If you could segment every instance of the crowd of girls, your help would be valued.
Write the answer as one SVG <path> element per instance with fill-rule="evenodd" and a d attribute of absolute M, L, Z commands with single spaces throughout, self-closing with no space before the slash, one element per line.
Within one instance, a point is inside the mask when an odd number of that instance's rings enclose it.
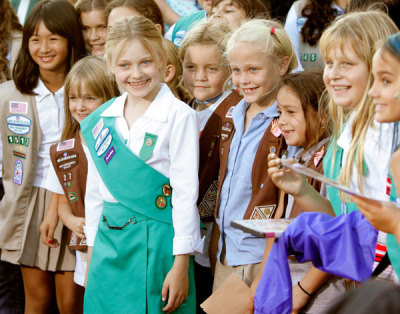
<path fill-rule="evenodd" d="M 178 20 L 164 39 L 164 17 L 154 0 L 80 0 L 72 4 L 65 0 L 42 0 L 28 13 L 23 29 L 9 2 L 5 0 L 1 5 L 4 18 L 0 23 L 5 36 L 0 42 L 0 135 L 3 198 L 0 203 L 0 313 L 114 313 L 203 313 L 200 304 L 235 273 L 251 288 L 250 306 L 256 313 L 287 312 L 321 313 L 333 305 L 345 291 L 356 286 L 355 282 L 343 279 L 347 266 L 337 262 L 342 272 L 292 256 L 277 261 L 279 241 L 258 238 L 231 226 L 232 220 L 292 218 L 294 227 L 311 211 L 343 221 L 362 214 L 379 232 L 373 245 L 374 263 L 368 266 L 368 273 L 384 268 L 376 279 L 397 282 L 400 268 L 400 222 L 396 186 L 400 180 L 398 124 L 400 120 L 400 37 L 397 26 L 384 11 L 346 12 L 345 7 L 357 4 L 347 1 L 324 1 L 322 17 L 317 1 L 295 1 L 285 25 L 271 19 L 264 2 L 244 0 L 199 1 L 206 10 Z M 280 166 L 282 155 L 289 155 L 289 162 L 298 162 L 360 193 L 383 202 L 367 202 L 359 196 L 350 196 Z M 276 285 L 276 267 L 288 265 L 290 283 Z M 322 234 L 320 244 L 312 248 L 315 254 L 325 254 Z M 340 245 L 351 248 L 358 239 L 354 238 Z M 339 260 L 340 254 L 334 247 L 329 253 Z M 388 255 L 392 265 L 382 267 Z M 294 242 L 297 237 L 281 237 Z M 369 237 L 376 236 L 371 226 Z"/>

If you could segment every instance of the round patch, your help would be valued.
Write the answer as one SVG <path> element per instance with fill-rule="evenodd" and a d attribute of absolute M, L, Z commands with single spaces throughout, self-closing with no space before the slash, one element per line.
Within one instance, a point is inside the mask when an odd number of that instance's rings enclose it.
<path fill-rule="evenodd" d="M 163 196 L 158 196 L 156 199 L 156 204 L 157 208 L 162 209 L 164 209 L 167 205 L 167 201 L 165 197 Z"/>
<path fill-rule="evenodd" d="M 147 138 L 145 142 L 147 146 L 152 146 L 153 144 L 153 140 L 149 138 L 148 139 Z"/>
<path fill-rule="evenodd" d="M 171 195 L 172 189 L 170 185 L 169 184 L 165 184 L 164 186 L 163 184 L 162 191 L 162 192 L 165 197 L 169 197 Z"/>

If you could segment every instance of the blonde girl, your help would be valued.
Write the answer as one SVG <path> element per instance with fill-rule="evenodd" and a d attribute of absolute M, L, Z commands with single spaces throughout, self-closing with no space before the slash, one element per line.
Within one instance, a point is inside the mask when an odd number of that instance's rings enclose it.
<path fill-rule="evenodd" d="M 71 67 L 84 53 L 83 42 L 77 15 L 72 5 L 65 1 L 41 1 L 29 14 L 24 28 L 21 48 L 13 70 L 13 80 L 3 84 L 1 88 L 2 101 L 1 110 L 2 121 L 0 125 L 3 145 L 4 185 L 7 192 L 0 204 L 0 238 L 1 260 L 21 265 L 26 301 L 25 312 L 43 312 L 50 311 L 56 295 L 59 311 L 64 313 L 75 312 L 77 304 L 76 298 L 77 290 L 73 282 L 74 256 L 66 247 L 66 238 L 62 236 L 65 230 L 61 223 L 56 231 L 62 243 L 58 249 L 51 250 L 40 242 L 39 227 L 50 201 L 51 193 L 45 189 L 44 183 L 50 163 L 48 148 L 60 138 L 64 119 L 63 108 L 63 88 L 65 77 Z"/>
<path fill-rule="evenodd" d="M 162 37 L 156 26 L 142 15 L 119 20 L 110 30 L 106 45 L 106 60 L 124 94 L 104 104 L 81 123 L 81 130 L 92 157 L 88 161 L 88 181 L 93 183 L 86 190 L 85 203 L 86 221 L 85 231 L 89 252 L 90 263 L 84 302 L 84 312 L 119 312 L 156 313 L 177 311 L 184 313 L 193 313 L 195 308 L 195 294 L 193 278 L 193 264 L 189 256 L 202 250 L 199 227 L 200 223 L 196 205 L 198 186 L 197 170 L 198 150 L 198 131 L 195 113 L 184 103 L 176 99 L 163 80 L 166 66 L 165 50 Z"/>
<path fill-rule="evenodd" d="M 107 0 L 80 0 L 75 4 L 75 8 L 80 18 L 82 29 L 82 33 L 85 43 L 85 48 L 88 54 L 95 56 L 104 56 L 104 49 L 107 33 L 107 19 L 105 13 L 106 7 L 109 1 Z"/>
<path fill-rule="evenodd" d="M 58 198 L 58 206 L 50 207 L 40 228 L 43 243 L 51 247 L 58 247 L 58 240 L 53 238 L 54 231 L 57 225 L 59 217 L 65 226 L 72 232 L 69 237 L 69 246 L 76 252 L 76 260 L 74 282 L 83 287 L 86 273 L 86 254 L 87 250 L 83 228 L 85 226 L 84 209 L 85 184 L 87 173 L 87 157 L 88 151 L 84 143 L 80 130 L 80 122 L 103 103 L 119 94 L 118 87 L 112 74 L 107 67 L 104 61 L 96 57 L 86 57 L 75 64 L 67 76 L 65 86 L 65 110 L 66 120 L 60 143 L 53 145 L 50 151 L 53 164 L 50 169 L 46 184 L 48 190 L 52 191 Z M 62 155 L 78 153 L 76 160 L 77 166 L 68 171 L 61 167 L 63 162 L 59 160 L 58 148 L 69 145 L 70 147 L 62 150 Z M 76 195 L 76 199 L 70 197 Z"/>
<path fill-rule="evenodd" d="M 333 138 L 323 161 L 325 175 L 335 180 L 340 180 L 355 190 L 368 192 L 371 197 L 382 199 L 386 198 L 386 179 L 391 143 L 391 126 L 380 126 L 373 122 L 373 107 L 367 93 L 367 89 L 371 83 L 371 64 L 374 51 L 374 44 L 397 30 L 396 26 L 388 16 L 381 12 L 370 11 L 349 14 L 338 20 L 323 33 L 320 44 L 321 53 L 325 61 L 324 81 L 330 98 L 330 112 L 334 125 Z M 320 211 L 338 215 L 356 210 L 356 206 L 343 200 L 336 189 L 327 186 L 327 193 L 330 200 L 325 199 L 307 183 L 305 179 L 288 171 L 283 172 L 276 167 L 280 161 L 276 156 L 269 156 L 269 171 L 274 182 L 278 187 L 294 196 L 294 200 L 310 211 Z M 318 274 L 319 270 L 311 269 L 316 272 L 315 276 L 305 276 L 306 280 L 301 280 L 301 286 L 311 295 L 320 286 L 317 284 L 325 281 L 323 273 Z M 310 296 L 303 293 L 303 303 L 296 303 L 305 305 Z M 372 147 L 366 151 L 364 147 Z"/>
<path fill-rule="evenodd" d="M 283 204 L 278 191 L 271 181 L 262 163 L 267 157 L 267 153 L 272 149 L 279 152 L 283 144 L 283 139 L 277 125 L 277 118 L 279 114 L 277 110 L 276 97 L 281 76 L 294 69 L 298 65 L 290 40 L 279 23 L 272 21 L 255 19 L 245 22 L 230 37 L 227 44 L 227 52 L 232 72 L 232 81 L 244 97 L 222 121 L 224 127 L 221 131 L 220 158 L 220 178 L 218 190 L 216 221 L 221 232 L 219 239 L 213 290 L 218 288 L 231 273 L 237 273 L 249 286 L 253 282 L 260 268 L 265 246 L 265 239 L 256 238 L 231 227 L 231 221 L 238 219 L 254 219 L 258 217 L 281 218 L 283 211 Z"/>

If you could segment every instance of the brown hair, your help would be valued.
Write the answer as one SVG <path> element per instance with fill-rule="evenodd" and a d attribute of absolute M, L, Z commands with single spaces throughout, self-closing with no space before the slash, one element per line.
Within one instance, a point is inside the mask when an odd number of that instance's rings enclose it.
<path fill-rule="evenodd" d="M 2 0 L 0 4 L 0 16 L 2 17 L 0 20 L 0 29 L 1 33 L 0 42 L 0 82 L 6 81 L 11 79 L 10 72 L 11 72 L 8 66 L 8 62 L 7 57 L 9 49 L 9 40 L 12 35 L 12 31 L 18 31 L 22 32 L 22 28 L 15 13 L 8 0 Z"/>
<path fill-rule="evenodd" d="M 327 103 L 324 99 L 323 95 L 325 88 L 323 80 L 323 69 L 309 69 L 304 71 L 285 75 L 280 82 L 280 88 L 287 86 L 297 95 L 300 100 L 306 123 L 306 135 L 307 145 L 305 148 L 305 152 L 323 139 L 329 137 L 331 134 L 331 120 L 329 114 L 329 108 Z"/>
<path fill-rule="evenodd" d="M 262 18 L 269 19 L 270 17 L 270 13 L 266 5 L 260 0 L 231 0 L 231 5 L 235 5 L 240 8 L 244 10 L 246 13 L 246 17 L 247 19 L 258 18 Z M 212 7 L 214 7 L 224 0 L 213 0 L 212 3 Z"/>
<path fill-rule="evenodd" d="M 80 0 L 74 5 L 78 15 L 80 16 L 82 12 L 89 12 L 95 10 L 103 11 L 104 12 L 104 16 L 106 19 L 106 15 L 105 13 L 109 0 Z"/>
<path fill-rule="evenodd" d="M 155 24 L 159 24 L 162 29 L 162 33 L 163 35 L 165 30 L 164 27 L 164 21 L 163 16 L 160 9 L 157 4 L 154 0 L 113 0 L 107 6 L 105 14 L 107 18 L 113 9 L 119 7 L 126 7 L 131 9 L 137 12 L 141 15 L 149 19 Z"/>
<path fill-rule="evenodd" d="M 64 101 L 65 123 L 61 140 L 65 140 L 74 136 L 77 130 L 79 130 L 80 126 L 78 122 L 72 118 L 69 106 L 69 94 L 72 89 L 77 90 L 80 96 L 82 92 L 81 87 L 83 82 L 86 89 L 90 91 L 95 96 L 103 99 L 104 102 L 120 94 L 115 78 L 103 60 L 98 57 L 88 56 L 76 63 L 72 68 L 66 77 L 64 93 L 65 94 Z"/>
<path fill-rule="evenodd" d="M 39 66 L 33 60 L 29 52 L 29 39 L 35 32 L 40 22 L 43 22 L 47 29 L 52 33 L 66 38 L 68 42 L 68 53 L 66 74 L 75 62 L 85 55 L 85 50 L 79 20 L 74 8 L 69 2 L 62 0 L 44 0 L 37 4 L 30 13 L 26 21 L 24 28 L 21 48 L 13 70 L 13 75 L 16 87 L 21 93 L 33 95 L 33 89 L 37 86 L 39 77 Z"/>

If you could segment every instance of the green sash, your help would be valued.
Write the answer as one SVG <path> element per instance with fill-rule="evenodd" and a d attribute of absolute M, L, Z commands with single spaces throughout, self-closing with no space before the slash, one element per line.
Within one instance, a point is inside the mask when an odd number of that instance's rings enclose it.
<path fill-rule="evenodd" d="M 81 123 L 82 132 L 97 169 L 104 183 L 118 203 L 105 202 L 93 250 L 85 296 L 84 313 L 160 313 L 165 304 L 161 299 L 162 284 L 174 261 L 172 246 L 174 233 L 172 223 L 171 190 L 169 186 L 169 179 L 148 165 L 128 149 L 121 140 L 115 130 L 113 117 L 103 117 L 99 115 L 111 105 L 112 100 L 100 107 Z M 191 258 L 189 273 L 189 295 L 183 304 L 178 308 L 177 313 L 195 313 L 195 292 L 193 270 L 193 262 Z"/>
<path fill-rule="evenodd" d="M 398 277 L 399 279 L 400 277 L 400 248 L 397 242 L 396 237 L 392 234 L 387 234 L 387 240 L 386 242 L 389 258 L 394 269 Z M 392 202 L 396 202 L 397 196 L 397 192 L 395 187 L 395 183 L 392 179 L 390 174 L 389 174 L 392 184 L 391 188 L 390 199 Z"/>

